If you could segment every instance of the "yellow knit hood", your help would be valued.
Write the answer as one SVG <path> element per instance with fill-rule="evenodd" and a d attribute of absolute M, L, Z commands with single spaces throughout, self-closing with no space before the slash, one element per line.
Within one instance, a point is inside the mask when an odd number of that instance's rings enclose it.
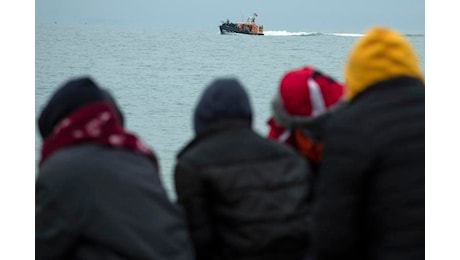
<path fill-rule="evenodd" d="M 369 86 L 379 81 L 392 77 L 405 75 L 412 76 L 424 81 L 423 76 L 421 72 L 416 54 L 407 39 L 395 31 L 384 27 L 373 27 L 367 31 L 363 37 L 358 40 L 349 55 L 347 63 L 345 67 L 344 74 L 346 88 L 345 91 L 345 98 L 349 100 Z"/>

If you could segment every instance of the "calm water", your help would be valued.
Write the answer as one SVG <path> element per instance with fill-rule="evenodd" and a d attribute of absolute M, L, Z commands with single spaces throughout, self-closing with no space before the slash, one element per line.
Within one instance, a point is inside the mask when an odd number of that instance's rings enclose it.
<path fill-rule="evenodd" d="M 36 118 L 45 103 L 56 88 L 70 78 L 83 75 L 90 75 L 100 86 L 111 89 L 125 115 L 127 128 L 141 137 L 158 155 L 161 167 L 162 180 L 171 198 L 175 198 L 172 176 L 176 153 L 193 137 L 192 128 L 193 109 L 204 87 L 217 77 L 226 76 L 235 76 L 243 83 L 250 96 L 255 115 L 253 127 L 261 134 L 265 134 L 267 130 L 265 122 L 270 113 L 270 102 L 276 91 L 279 79 L 286 70 L 306 64 L 312 65 L 339 80 L 343 80 L 342 71 L 348 52 L 360 35 L 344 33 L 326 34 L 320 33 L 267 31 L 265 36 L 231 35 L 219 35 L 217 27 L 191 31 L 178 29 L 172 30 L 149 30 L 106 28 L 99 28 L 84 26 L 36 26 L 35 80 L 36 86 L 35 108 Z M 424 70 L 425 35 L 413 35 L 408 37 L 418 53 L 421 64 Z M 37 128 L 35 146 L 37 160 L 41 143 Z"/>

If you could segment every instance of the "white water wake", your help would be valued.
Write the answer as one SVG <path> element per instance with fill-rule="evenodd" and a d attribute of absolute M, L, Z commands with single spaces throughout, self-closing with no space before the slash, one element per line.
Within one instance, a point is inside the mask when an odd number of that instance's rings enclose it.
<path fill-rule="evenodd" d="M 363 36 L 363 34 L 349 33 L 332 33 L 312 32 L 290 32 L 283 30 L 281 31 L 265 31 L 264 34 L 266 36 L 313 36 L 328 35 L 333 36 L 352 37 L 359 37 Z"/>

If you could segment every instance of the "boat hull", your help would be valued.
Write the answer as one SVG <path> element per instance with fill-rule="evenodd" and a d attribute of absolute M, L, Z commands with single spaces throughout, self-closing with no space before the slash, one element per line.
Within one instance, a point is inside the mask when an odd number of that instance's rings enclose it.
<path fill-rule="evenodd" d="M 264 33 L 258 32 L 254 32 L 246 30 L 242 30 L 236 26 L 229 25 L 225 24 L 221 25 L 219 27 L 221 34 L 233 34 L 237 33 L 239 34 L 258 35 L 264 35 Z"/>

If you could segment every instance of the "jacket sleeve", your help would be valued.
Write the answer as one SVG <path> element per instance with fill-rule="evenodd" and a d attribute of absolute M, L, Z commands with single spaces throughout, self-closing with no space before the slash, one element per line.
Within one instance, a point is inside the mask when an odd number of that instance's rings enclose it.
<path fill-rule="evenodd" d="M 209 213 L 209 197 L 206 196 L 208 192 L 206 191 L 205 182 L 195 168 L 182 162 L 179 162 L 175 169 L 175 184 L 178 202 L 185 209 L 189 229 L 195 249 L 197 259 L 211 259 L 214 254 L 212 219 Z"/>
<path fill-rule="evenodd" d="M 67 254 L 70 252 L 76 240 L 75 227 L 72 222 L 69 215 L 65 212 L 59 203 L 56 196 L 39 181 L 36 182 L 35 228 L 35 259 L 65 259 Z"/>
<path fill-rule="evenodd" d="M 356 252 L 355 250 L 358 243 L 357 228 L 360 221 L 358 213 L 361 209 L 364 176 L 370 166 L 372 156 L 371 151 L 371 140 L 366 135 L 348 127 L 335 127 L 326 133 L 324 157 L 318 177 L 317 188 L 313 209 L 312 242 L 319 259 L 342 259 L 346 256 L 351 256 Z"/>

